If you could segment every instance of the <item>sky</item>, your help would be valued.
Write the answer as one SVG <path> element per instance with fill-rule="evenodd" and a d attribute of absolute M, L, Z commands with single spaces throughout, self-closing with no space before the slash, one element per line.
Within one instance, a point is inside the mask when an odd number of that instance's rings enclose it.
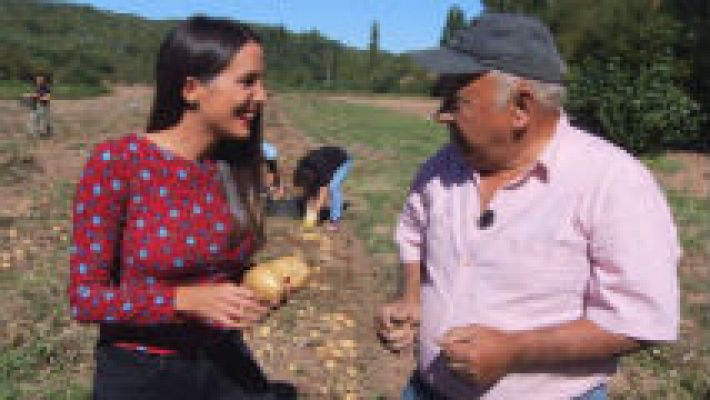
<path fill-rule="evenodd" d="M 452 5 L 457 4 L 463 9 L 467 19 L 478 15 L 481 10 L 480 0 L 284 0 L 98 0 L 69 0 L 70 3 L 91 5 L 99 9 L 134 14 L 151 19 L 183 18 L 196 13 L 233 18 L 241 21 L 284 26 L 291 31 L 300 32 L 317 29 L 326 37 L 340 41 L 347 45 L 363 49 L 368 46 L 372 22 L 377 20 L 379 24 L 381 49 L 395 53 L 438 46 L 447 11 Z"/>

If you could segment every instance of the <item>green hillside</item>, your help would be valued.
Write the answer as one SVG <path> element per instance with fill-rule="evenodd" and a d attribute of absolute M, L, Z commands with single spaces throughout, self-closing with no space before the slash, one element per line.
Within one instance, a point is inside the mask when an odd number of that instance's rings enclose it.
<path fill-rule="evenodd" d="M 102 81 L 134 83 L 151 81 L 156 51 L 162 38 L 175 21 L 154 21 L 127 14 L 119 14 L 98 10 L 88 6 L 73 5 L 55 1 L 27 0 L 0 0 L 0 65 L 0 80 L 25 80 L 36 71 L 50 71 L 56 82 L 67 84 L 97 84 Z M 421 91 L 420 79 L 405 79 L 416 73 L 410 62 L 403 57 L 378 51 L 375 63 L 370 52 L 347 47 L 340 43 L 326 38 L 316 31 L 305 33 L 294 33 L 278 27 L 251 24 L 261 35 L 265 44 L 271 84 L 280 87 L 351 89 L 355 90 L 394 91 Z"/>

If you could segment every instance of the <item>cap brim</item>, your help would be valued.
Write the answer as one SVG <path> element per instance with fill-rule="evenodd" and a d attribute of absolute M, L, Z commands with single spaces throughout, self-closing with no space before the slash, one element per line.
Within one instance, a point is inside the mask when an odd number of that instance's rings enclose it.
<path fill-rule="evenodd" d="M 465 54 L 443 47 L 442 48 L 430 49 L 411 52 L 410 56 L 425 69 L 431 72 L 442 75 L 449 74 L 474 74 L 488 71 L 490 68 L 483 66 L 474 58 Z"/>

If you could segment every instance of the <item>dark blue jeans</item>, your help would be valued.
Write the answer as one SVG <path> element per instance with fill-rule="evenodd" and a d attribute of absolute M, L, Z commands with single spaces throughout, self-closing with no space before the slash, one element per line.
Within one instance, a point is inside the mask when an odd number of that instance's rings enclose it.
<path fill-rule="evenodd" d="M 433 391 L 426 382 L 424 382 L 415 372 L 408 382 L 401 395 L 401 400 L 446 400 L 445 397 Z M 602 384 L 579 396 L 571 400 L 607 400 L 607 385 Z"/>
<path fill-rule="evenodd" d="M 93 400 L 198 400 L 256 399 L 263 400 L 297 399 L 295 388 L 288 384 L 270 383 L 252 358 L 241 340 L 234 342 L 227 342 L 197 350 L 193 354 L 159 355 L 122 349 L 106 344 L 97 345 L 95 356 L 96 360 L 96 370 L 94 382 Z"/>

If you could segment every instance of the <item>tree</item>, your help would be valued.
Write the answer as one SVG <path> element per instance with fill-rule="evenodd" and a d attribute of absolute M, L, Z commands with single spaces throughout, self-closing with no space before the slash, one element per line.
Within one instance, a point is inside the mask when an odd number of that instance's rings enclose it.
<path fill-rule="evenodd" d="M 537 16 L 549 26 L 553 33 L 557 44 L 572 73 L 567 77 L 570 87 L 567 108 L 575 119 L 595 131 L 604 135 L 634 152 L 657 151 L 670 147 L 707 148 L 698 132 L 703 132 L 702 123 L 707 125 L 710 100 L 710 79 L 705 71 L 710 70 L 710 57 L 705 49 L 705 39 L 710 36 L 710 1 L 704 0 L 483 0 L 486 11 L 507 12 L 522 12 Z"/>
<path fill-rule="evenodd" d="M 464 11 L 457 5 L 452 5 L 448 11 L 446 21 L 442 33 L 440 44 L 445 46 L 450 40 L 454 32 L 466 26 Z"/>
<path fill-rule="evenodd" d="M 695 98 L 701 101 L 706 112 L 710 114 L 710 76 L 707 72 L 710 68 L 710 54 L 706 49 L 706 41 L 710 36 L 710 3 L 706 0 L 666 0 L 661 2 L 661 7 L 674 17 L 679 22 L 679 33 L 677 38 L 676 49 L 680 62 L 678 74 L 687 88 Z"/>
<path fill-rule="evenodd" d="M 379 23 L 376 19 L 372 24 L 370 33 L 369 54 L 369 63 L 370 73 L 372 74 L 377 67 L 380 49 L 379 42 Z"/>
<path fill-rule="evenodd" d="M 498 12 L 517 12 L 536 13 L 548 8 L 548 0 L 484 0 L 483 3 L 487 10 Z"/>

